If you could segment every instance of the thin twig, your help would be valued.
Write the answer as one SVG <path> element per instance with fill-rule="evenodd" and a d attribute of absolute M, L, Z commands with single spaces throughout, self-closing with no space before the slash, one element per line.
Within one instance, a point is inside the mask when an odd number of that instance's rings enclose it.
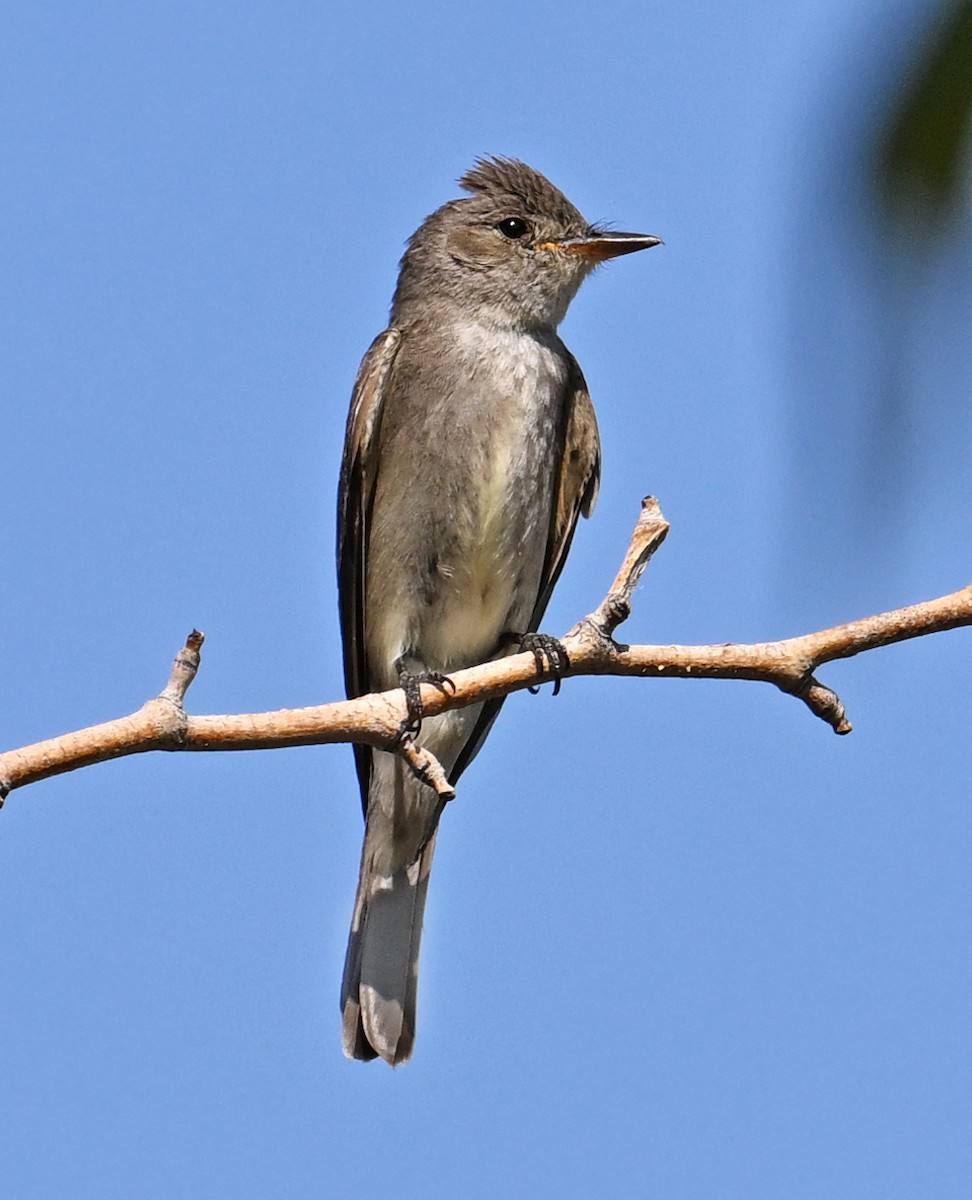
<path fill-rule="evenodd" d="M 972 624 L 972 585 L 937 599 L 799 637 L 753 645 L 727 644 L 700 646 L 622 646 L 613 641 L 613 632 L 630 612 L 632 594 L 650 558 L 669 531 L 657 503 L 649 497 L 644 504 L 619 573 L 602 603 L 562 639 L 571 661 L 567 676 L 602 675 L 754 680 L 768 682 L 801 700 L 840 735 L 852 730 L 839 697 L 814 676 L 822 665 L 904 640 Z M 398 751 L 443 800 L 454 794 L 441 766 L 427 750 L 405 742 L 398 736 L 408 712 L 401 689 L 309 708 L 234 715 L 191 716 L 185 712 L 183 699 L 198 669 L 202 635 L 194 630 L 176 659 L 166 689 L 131 716 L 0 754 L 0 800 L 16 787 L 108 759 L 155 749 L 197 751 L 279 748 L 298 745 L 356 742 Z M 422 707 L 426 717 L 496 698 L 551 679 L 550 669 L 538 669 L 534 654 L 526 651 L 451 674 L 452 690 L 422 684 Z"/>
<path fill-rule="evenodd" d="M 449 782 L 444 769 L 437 759 L 427 748 L 419 746 L 409 736 L 401 739 L 397 751 L 409 765 L 418 778 L 432 788 L 442 800 L 447 801 L 454 799 L 456 795 L 455 789 Z"/>

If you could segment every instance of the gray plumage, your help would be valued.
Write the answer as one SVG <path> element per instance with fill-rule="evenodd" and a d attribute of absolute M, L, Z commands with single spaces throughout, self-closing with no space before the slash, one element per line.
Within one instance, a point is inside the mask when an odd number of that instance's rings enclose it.
<path fill-rule="evenodd" d="M 402 673 L 452 672 L 517 650 L 504 635 L 536 630 L 566 556 L 579 514 L 590 515 L 596 498 L 600 455 L 596 421 L 581 370 L 555 332 L 582 280 L 599 261 L 658 243 L 656 237 L 599 231 L 542 175 L 514 159 L 482 159 L 459 181 L 470 197 L 449 202 L 428 217 L 410 240 L 402 262 L 388 329 L 375 340 L 359 370 L 349 414 L 339 496 L 338 563 L 346 684 L 349 697 L 398 686 Z M 366 828 L 342 990 L 343 1044 L 347 1056 L 401 1063 L 413 1052 L 420 929 L 442 802 L 394 754 L 354 747 Z M 436 755 L 454 782 L 476 754 L 502 703 L 488 702 L 425 720 L 418 740 Z"/>

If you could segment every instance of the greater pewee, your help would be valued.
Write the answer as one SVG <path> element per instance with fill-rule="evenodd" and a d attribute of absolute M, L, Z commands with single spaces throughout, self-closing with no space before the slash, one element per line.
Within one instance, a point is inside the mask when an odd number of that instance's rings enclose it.
<path fill-rule="evenodd" d="M 537 628 L 567 554 L 579 514 L 591 515 L 599 483 L 600 451 L 595 415 L 581 370 L 555 331 L 583 280 L 599 262 L 658 244 L 659 238 L 593 227 L 549 180 L 516 159 L 485 158 L 459 180 L 469 197 L 448 202 L 426 219 L 407 244 L 387 329 L 373 342 L 358 371 L 347 426 L 338 505 L 338 564 L 346 685 L 350 697 L 404 685 L 414 729 L 454 782 L 478 751 L 503 702 L 492 701 L 421 720 L 418 681 L 444 682 L 449 672 L 506 655 Z M 401 1063 L 413 1052 L 419 947 L 424 906 L 442 802 L 397 755 L 358 745 L 354 749 L 366 827 L 342 989 L 343 1047 L 349 1057 Z"/>

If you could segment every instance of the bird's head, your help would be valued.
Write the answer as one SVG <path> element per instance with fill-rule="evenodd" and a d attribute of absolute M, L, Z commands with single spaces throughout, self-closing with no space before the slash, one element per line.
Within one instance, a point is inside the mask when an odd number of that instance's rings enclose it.
<path fill-rule="evenodd" d="M 430 215 L 411 238 L 403 260 L 393 308 L 393 322 L 408 318 L 420 306 L 441 316 L 443 308 L 457 308 L 467 317 L 506 327 L 556 328 L 585 277 L 602 261 L 659 244 L 656 236 L 610 231 L 590 224 L 560 190 L 527 164 L 508 158 L 483 158 L 458 181 L 471 196 L 449 202 Z"/>

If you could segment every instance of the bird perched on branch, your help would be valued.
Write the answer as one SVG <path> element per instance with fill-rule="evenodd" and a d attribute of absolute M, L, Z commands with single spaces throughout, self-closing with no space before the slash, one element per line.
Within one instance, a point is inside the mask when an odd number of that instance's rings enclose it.
<path fill-rule="evenodd" d="M 598 489 L 600 453 L 595 415 L 580 367 L 555 332 L 580 284 L 599 262 L 658 244 L 659 238 L 593 227 L 547 178 L 516 159 L 482 158 L 458 182 L 470 196 L 448 202 L 428 217 L 411 238 L 402 261 L 388 329 L 373 342 L 358 371 L 347 426 L 338 505 L 338 567 L 346 684 L 349 697 L 402 686 L 410 712 L 403 731 L 433 752 L 454 783 L 481 747 L 503 701 L 490 701 L 422 720 L 419 683 L 448 684 L 448 673 L 528 647 L 557 671 L 568 665 L 560 643 L 535 633 L 565 561 L 579 514 L 591 515 Z M 342 989 L 343 1049 L 349 1057 L 401 1063 L 413 1053 L 421 924 L 442 801 L 396 754 L 358 745 L 355 756 L 366 827 Z"/>

